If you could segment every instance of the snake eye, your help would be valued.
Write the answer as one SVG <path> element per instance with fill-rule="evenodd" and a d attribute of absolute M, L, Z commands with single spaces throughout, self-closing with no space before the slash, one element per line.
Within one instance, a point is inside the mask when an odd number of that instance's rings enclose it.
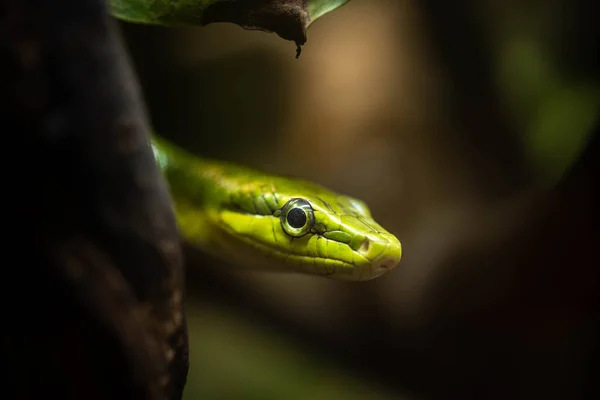
<path fill-rule="evenodd" d="M 314 222 L 314 214 L 309 202 L 300 198 L 293 198 L 286 203 L 282 209 L 280 219 L 283 230 L 289 235 L 293 237 L 299 237 L 303 236 L 309 232 L 313 226 Z"/>

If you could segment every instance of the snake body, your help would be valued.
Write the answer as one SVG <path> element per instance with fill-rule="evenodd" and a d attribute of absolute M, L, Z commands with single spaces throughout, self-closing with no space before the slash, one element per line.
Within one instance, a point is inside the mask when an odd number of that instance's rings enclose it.
<path fill-rule="evenodd" d="M 358 199 L 335 193 L 323 187 L 303 180 L 267 174 L 237 165 L 198 157 L 156 135 L 151 143 L 157 162 L 169 185 L 179 226 L 184 239 L 215 257 L 236 265 L 257 269 L 287 271 L 319 275 L 341 280 L 368 280 L 378 277 L 394 268 L 399 263 L 402 251 L 400 241 L 374 220 L 366 204 Z"/>

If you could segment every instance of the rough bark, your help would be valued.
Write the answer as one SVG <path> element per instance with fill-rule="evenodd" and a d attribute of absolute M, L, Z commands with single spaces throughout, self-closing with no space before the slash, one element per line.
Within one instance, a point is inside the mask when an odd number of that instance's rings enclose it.
<path fill-rule="evenodd" d="M 9 162 L 4 164 L 5 184 L 5 211 L 12 217 L 4 229 L 11 245 L 6 247 L 2 280 L 2 306 L 6 320 L 2 332 L 2 356 L 6 369 L 2 376 L 2 398 L 104 398 L 151 399 L 180 398 L 187 372 L 187 338 L 182 302 L 183 275 L 180 242 L 168 192 L 149 149 L 145 107 L 115 26 L 102 0 L 7 0 L 0 2 L 0 128 Z"/>

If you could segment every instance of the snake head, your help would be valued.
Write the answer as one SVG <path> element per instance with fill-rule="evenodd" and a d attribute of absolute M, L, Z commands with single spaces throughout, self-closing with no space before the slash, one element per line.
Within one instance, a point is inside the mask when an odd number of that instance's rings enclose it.
<path fill-rule="evenodd" d="M 274 269 L 282 271 L 293 271 L 324 276 L 340 280 L 368 280 L 376 278 L 394 269 L 401 259 L 402 249 L 399 240 L 374 220 L 367 205 L 360 200 L 333 192 L 313 183 L 297 179 L 266 174 L 236 165 L 200 159 L 156 137 L 151 144 L 158 164 L 167 177 L 176 206 L 179 226 L 186 239 L 214 256 L 232 264 L 253 269 Z"/>
<path fill-rule="evenodd" d="M 358 281 L 374 279 L 394 269 L 401 259 L 402 250 L 400 241 L 374 220 L 369 209 L 365 203 L 357 199 L 335 193 L 312 183 L 286 178 L 273 178 L 269 185 L 257 182 L 244 184 L 229 200 L 229 205 L 220 208 L 217 225 L 223 229 L 223 240 L 231 244 L 228 256 L 233 256 L 240 265 L 251 263 L 255 266 L 288 270 L 330 277 L 334 279 Z"/>

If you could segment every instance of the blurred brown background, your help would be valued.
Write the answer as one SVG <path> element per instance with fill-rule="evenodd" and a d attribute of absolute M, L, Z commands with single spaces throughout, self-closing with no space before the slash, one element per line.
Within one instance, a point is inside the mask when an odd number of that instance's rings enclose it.
<path fill-rule="evenodd" d="M 402 240 L 404 253 L 400 267 L 388 275 L 367 283 L 344 283 L 309 277 L 238 273 L 190 251 L 187 262 L 191 364 L 185 398 L 229 399 L 583 398 L 598 390 L 592 372 L 597 359 L 598 263 L 592 248 L 599 238 L 589 182 L 584 180 L 564 194 L 559 181 L 578 158 L 599 119 L 600 83 L 598 72 L 598 30 L 592 2 L 562 0 L 446 3 L 380 0 L 355 0 L 312 25 L 300 59 L 295 59 L 295 45 L 272 34 L 244 30 L 232 24 L 216 24 L 196 29 L 167 29 L 121 23 L 156 132 L 201 155 L 239 162 L 271 172 L 301 176 L 366 201 L 378 221 Z"/>

